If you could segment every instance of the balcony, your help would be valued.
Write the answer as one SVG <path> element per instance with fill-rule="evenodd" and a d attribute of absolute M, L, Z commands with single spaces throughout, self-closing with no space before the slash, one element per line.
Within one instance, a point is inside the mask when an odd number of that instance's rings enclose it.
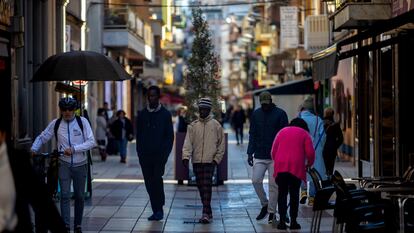
<path fill-rule="evenodd" d="M 126 7 L 120 8 L 105 8 L 104 21 L 103 44 L 106 47 L 124 51 L 125 55 L 130 59 L 147 60 L 153 62 L 154 60 L 154 50 L 151 45 L 150 41 L 146 42 L 145 38 L 150 38 L 154 35 L 144 35 L 149 32 L 145 28 L 145 24 L 130 8 Z"/>
<path fill-rule="evenodd" d="M 377 21 L 390 19 L 391 15 L 391 3 L 387 0 L 374 0 L 368 1 L 342 0 L 338 6 L 336 10 L 330 18 L 334 20 L 334 31 L 340 31 L 344 29 L 356 29 L 369 27 L 373 23 Z"/>

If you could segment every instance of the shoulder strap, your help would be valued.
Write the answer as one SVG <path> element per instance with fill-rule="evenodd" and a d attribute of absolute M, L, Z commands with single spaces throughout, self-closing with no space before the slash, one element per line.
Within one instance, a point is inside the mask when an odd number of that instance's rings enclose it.
<path fill-rule="evenodd" d="M 63 117 L 61 117 L 57 119 L 54 126 L 54 132 L 56 143 L 58 139 L 57 133 L 62 119 L 62 118 Z"/>
<path fill-rule="evenodd" d="M 84 131 L 83 126 L 82 120 L 80 116 L 75 116 L 78 124 L 82 132 L 83 135 L 83 129 Z"/>

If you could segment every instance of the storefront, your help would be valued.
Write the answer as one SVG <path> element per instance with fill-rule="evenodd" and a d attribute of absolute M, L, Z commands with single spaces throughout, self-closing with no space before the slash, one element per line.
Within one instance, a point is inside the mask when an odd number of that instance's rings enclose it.
<path fill-rule="evenodd" d="M 332 104 L 337 111 L 345 137 L 345 141 L 353 141 L 353 149 L 353 153 L 357 162 L 358 176 L 385 175 L 401 175 L 409 166 L 414 164 L 414 145 L 411 141 L 414 128 L 414 123 L 408 113 L 411 107 L 410 94 L 414 82 L 411 76 L 412 57 L 414 53 L 414 29 L 411 25 L 414 21 L 414 11 L 407 8 L 403 11 L 395 9 L 400 5 L 393 4 L 393 18 L 376 23 L 365 29 L 359 29 L 357 33 L 339 41 L 334 46 L 334 53 L 325 55 L 321 65 L 314 61 L 314 70 L 319 71 L 313 78 L 330 79 Z M 348 132 L 349 127 L 353 136 L 349 137 Z"/>

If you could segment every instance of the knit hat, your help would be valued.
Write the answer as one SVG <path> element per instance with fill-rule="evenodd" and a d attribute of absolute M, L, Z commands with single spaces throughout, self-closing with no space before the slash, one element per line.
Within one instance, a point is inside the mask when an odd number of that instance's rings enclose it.
<path fill-rule="evenodd" d="M 264 91 L 260 93 L 259 98 L 260 104 L 268 104 L 272 103 L 272 98 L 271 94 L 267 91 Z"/>
<path fill-rule="evenodd" d="M 308 96 L 304 101 L 302 104 L 302 107 L 307 110 L 314 110 L 314 100 L 312 96 Z"/>
<path fill-rule="evenodd" d="M 211 109 L 212 107 L 212 103 L 210 99 L 208 98 L 201 98 L 198 102 L 198 107 L 201 108 L 209 108 Z"/>

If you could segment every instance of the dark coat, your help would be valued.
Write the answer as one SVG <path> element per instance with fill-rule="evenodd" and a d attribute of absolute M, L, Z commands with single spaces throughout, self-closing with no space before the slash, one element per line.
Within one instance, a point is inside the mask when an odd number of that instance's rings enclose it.
<path fill-rule="evenodd" d="M 41 222 L 45 229 L 49 230 L 53 233 L 59 233 L 66 232 L 65 224 L 56 207 L 54 202 L 47 191 L 46 185 L 41 182 L 40 178 L 33 169 L 30 162 L 30 155 L 26 152 L 9 149 L 8 152 L 10 165 L 15 183 L 16 193 L 16 204 L 15 208 L 18 219 L 18 223 L 14 232 L 23 232 L 28 233 L 33 232 L 32 219 L 31 221 L 29 206 L 33 207 L 37 221 L 35 222 Z"/>
<path fill-rule="evenodd" d="M 326 159 L 335 159 L 337 155 L 337 149 L 342 145 L 343 141 L 343 134 L 341 129 L 339 123 L 328 120 L 325 119 L 324 124 L 326 136 L 326 141 L 324 145 L 323 153 L 323 157 Z"/>
<path fill-rule="evenodd" d="M 136 124 L 136 135 L 137 153 L 140 158 L 144 158 L 150 156 L 157 156 L 165 162 L 169 155 L 172 149 L 174 138 L 174 133 L 173 129 L 172 118 L 170 112 L 163 107 L 159 111 L 155 112 L 149 112 L 146 108 L 138 113 Z"/>
<path fill-rule="evenodd" d="M 177 132 L 185 132 L 183 133 L 187 132 L 187 128 L 188 124 L 183 116 L 179 116 L 178 119 L 178 123 Z"/>
<path fill-rule="evenodd" d="M 272 104 L 272 108 L 269 112 L 265 112 L 260 108 L 256 109 L 252 114 L 250 121 L 249 142 L 247 153 L 249 155 L 254 155 L 255 158 L 260 159 L 271 159 L 271 148 L 275 137 L 278 132 L 283 128 L 288 125 L 288 118 L 286 112 Z"/>
<path fill-rule="evenodd" d="M 243 109 L 239 109 L 241 110 L 236 111 L 232 114 L 232 118 L 231 120 L 232 126 L 236 128 L 243 127 L 244 122 L 245 124 L 246 118 L 245 113 Z"/>
<path fill-rule="evenodd" d="M 113 135 L 116 140 L 121 140 L 122 138 L 122 129 L 124 128 L 126 131 L 125 137 L 129 140 L 132 139 L 129 137 L 133 136 L 133 127 L 131 121 L 127 118 L 125 116 L 125 125 L 123 125 L 122 121 L 119 119 L 115 120 L 111 125 L 110 127 L 112 135 Z"/>

